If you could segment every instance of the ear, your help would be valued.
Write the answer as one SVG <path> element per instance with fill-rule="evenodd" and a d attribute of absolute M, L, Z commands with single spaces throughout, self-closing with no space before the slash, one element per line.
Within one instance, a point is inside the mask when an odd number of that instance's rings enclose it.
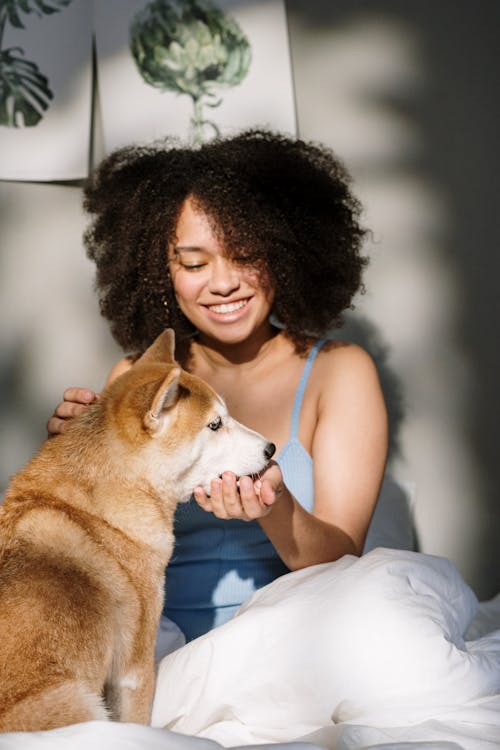
<path fill-rule="evenodd" d="M 150 346 L 141 356 L 136 362 L 151 362 L 158 361 L 164 363 L 175 364 L 175 335 L 173 329 L 165 329 L 155 340 Z"/>
<path fill-rule="evenodd" d="M 168 419 L 170 410 L 174 407 L 178 400 L 179 394 L 179 382 L 181 371 L 180 367 L 173 367 L 163 381 L 156 393 L 149 409 L 144 416 L 144 424 L 147 430 L 151 433 L 158 433 L 163 427 Z"/>

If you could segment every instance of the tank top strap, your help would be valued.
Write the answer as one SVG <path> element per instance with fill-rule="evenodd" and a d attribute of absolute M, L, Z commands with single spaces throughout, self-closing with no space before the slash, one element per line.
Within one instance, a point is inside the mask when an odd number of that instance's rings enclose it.
<path fill-rule="evenodd" d="M 298 439 L 301 408 L 304 395 L 312 366 L 319 351 L 327 339 L 321 339 L 313 346 L 306 360 L 296 393 L 292 410 L 290 433 L 290 439 Z"/>

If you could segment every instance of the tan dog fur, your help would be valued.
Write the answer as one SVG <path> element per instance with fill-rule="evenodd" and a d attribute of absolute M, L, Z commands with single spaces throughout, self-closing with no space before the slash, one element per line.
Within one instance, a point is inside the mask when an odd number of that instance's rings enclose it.
<path fill-rule="evenodd" d="M 173 517 L 177 502 L 187 500 L 197 483 L 209 488 L 209 480 L 227 469 L 242 475 L 261 471 L 274 447 L 230 418 L 221 399 L 203 382 L 180 369 L 173 359 L 173 334 L 167 330 L 127 372 L 115 381 L 64 433 L 46 441 L 37 455 L 13 479 L 0 512 L 0 731 L 41 730 L 96 719 L 149 723 L 154 684 L 154 642 L 163 601 L 164 570 L 173 550 Z M 222 427 L 214 430 L 214 425 L 222 418 Z"/>

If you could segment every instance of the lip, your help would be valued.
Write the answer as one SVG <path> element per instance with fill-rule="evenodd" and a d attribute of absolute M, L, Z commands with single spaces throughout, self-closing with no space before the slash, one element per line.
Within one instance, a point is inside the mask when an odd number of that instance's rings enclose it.
<path fill-rule="evenodd" d="M 203 304 L 203 307 L 210 318 L 219 322 L 233 322 L 245 316 L 250 308 L 252 297 L 246 297 L 238 299 L 218 301 L 207 304 Z M 236 305 L 235 309 L 224 309 L 216 310 L 210 308 L 231 308 Z"/>

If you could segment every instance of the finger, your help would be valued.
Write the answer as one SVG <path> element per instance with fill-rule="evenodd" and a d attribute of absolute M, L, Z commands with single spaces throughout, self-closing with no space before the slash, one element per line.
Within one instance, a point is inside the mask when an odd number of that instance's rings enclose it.
<path fill-rule="evenodd" d="M 228 514 L 226 510 L 223 498 L 222 479 L 217 478 L 210 481 L 210 498 L 212 509 L 212 511 L 216 517 L 223 519 L 229 518 Z"/>
<path fill-rule="evenodd" d="M 78 403 L 64 401 L 57 405 L 53 416 L 63 419 L 70 419 L 78 416 L 84 412 L 87 406 L 82 404 Z"/>
<path fill-rule="evenodd" d="M 48 436 L 51 437 L 65 432 L 70 424 L 67 420 L 56 418 L 58 417 L 51 417 L 47 423 L 47 428 Z"/>
<path fill-rule="evenodd" d="M 212 511 L 211 498 L 207 496 L 202 486 L 196 486 L 193 492 L 194 497 L 196 501 L 201 508 L 206 511 Z"/>
<path fill-rule="evenodd" d="M 238 487 L 236 475 L 231 472 L 224 472 L 222 476 L 222 498 L 227 515 L 231 518 L 241 518 L 242 516 L 243 510 Z"/>
<path fill-rule="evenodd" d="M 239 479 L 239 484 L 241 503 L 245 515 L 250 519 L 254 520 L 265 515 L 266 509 L 260 501 L 255 489 L 253 480 L 249 476 L 244 476 Z"/>
<path fill-rule="evenodd" d="M 272 484 L 269 480 L 265 479 L 258 483 L 258 487 L 257 487 L 261 501 L 262 501 L 263 505 L 269 508 L 276 502 L 277 496 L 276 492 Z"/>
<path fill-rule="evenodd" d="M 64 401 L 72 402 L 76 403 L 85 404 L 91 403 L 95 401 L 99 398 L 99 394 L 98 394 L 91 390 L 79 387 L 72 387 L 65 390 L 63 397 Z"/>

